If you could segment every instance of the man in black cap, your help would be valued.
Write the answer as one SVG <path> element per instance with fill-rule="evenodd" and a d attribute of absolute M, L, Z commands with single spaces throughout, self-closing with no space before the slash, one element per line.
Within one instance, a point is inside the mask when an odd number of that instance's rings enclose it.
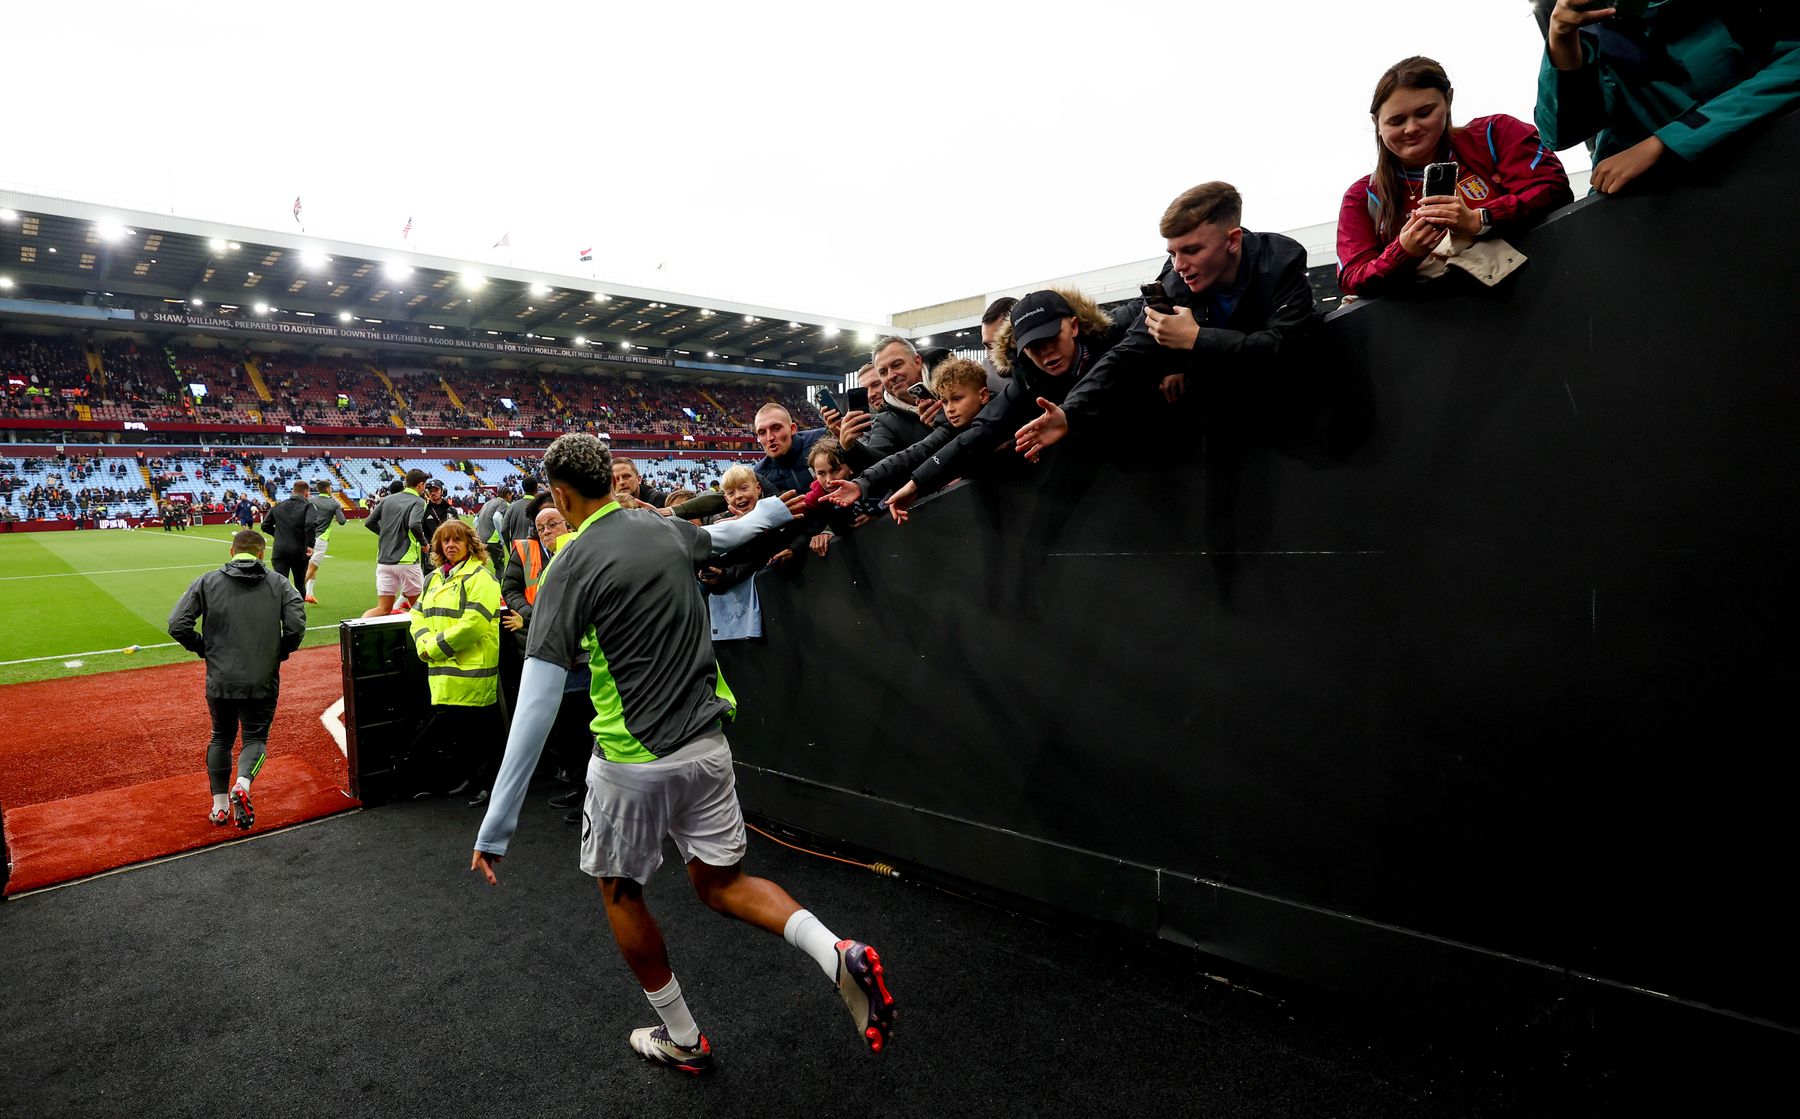
<path fill-rule="evenodd" d="M 887 503 L 896 521 L 903 521 L 910 503 L 957 478 L 978 472 L 992 460 L 994 450 L 1011 445 L 1021 426 L 1039 414 L 1046 401 L 1061 402 L 1125 333 L 1091 300 L 1074 289 L 1032 291 L 1017 301 L 989 348 L 996 365 L 1011 372 L 999 396 L 988 404 L 968 427 L 914 470 L 910 479 Z"/>

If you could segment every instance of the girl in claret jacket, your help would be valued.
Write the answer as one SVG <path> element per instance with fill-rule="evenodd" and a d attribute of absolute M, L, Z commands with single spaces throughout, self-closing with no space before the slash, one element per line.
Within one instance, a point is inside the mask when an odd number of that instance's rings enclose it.
<path fill-rule="evenodd" d="M 1566 172 L 1530 123 L 1503 114 L 1475 118 L 1462 128 L 1451 125 L 1453 89 L 1444 69 L 1430 58 L 1410 57 L 1390 68 L 1378 82 L 1370 109 L 1377 133 L 1377 170 L 1353 183 L 1343 198 L 1338 226 L 1339 287 L 1349 295 L 1377 295 L 1396 283 L 1411 282 L 1420 263 L 1450 234 L 1476 240 L 1523 228 L 1573 199 Z M 1459 166 L 1452 194 L 1421 198 L 1425 166 L 1452 160 Z"/>

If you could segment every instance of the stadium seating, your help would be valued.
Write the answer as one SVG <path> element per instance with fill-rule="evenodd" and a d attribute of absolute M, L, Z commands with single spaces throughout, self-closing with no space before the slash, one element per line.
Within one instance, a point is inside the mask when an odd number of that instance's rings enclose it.
<path fill-rule="evenodd" d="M 82 343 L 69 336 L 0 334 L 0 373 L 6 377 L 2 414 L 18 418 L 49 419 L 389 427 L 396 423 L 420 428 L 566 430 L 688 438 L 700 436 L 749 438 L 756 409 L 772 400 L 785 404 L 803 429 L 823 422 L 798 391 L 782 386 L 708 386 L 606 373 L 541 376 L 530 371 L 399 364 L 385 370 L 395 389 L 390 393 L 369 357 L 250 352 L 234 345 L 202 346 L 178 338 L 161 342 L 107 339 L 99 344 L 101 375 L 95 377 Z M 272 399 L 263 401 L 245 360 L 253 360 Z M 196 397 L 191 385 L 204 384 L 206 392 Z"/>
<path fill-rule="evenodd" d="M 48 457 L 0 457 L 0 516 L 16 520 L 72 518 L 77 515 L 148 515 L 153 503 L 134 461 L 93 455 L 59 455 Z"/>

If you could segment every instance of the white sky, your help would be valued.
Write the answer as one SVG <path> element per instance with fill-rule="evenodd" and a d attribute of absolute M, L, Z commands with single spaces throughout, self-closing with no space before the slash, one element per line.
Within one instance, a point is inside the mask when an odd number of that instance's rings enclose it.
<path fill-rule="evenodd" d="M 1367 99 L 1380 72 L 1406 54 L 1425 53 L 1444 63 L 1457 87 L 1456 120 L 1499 111 L 1530 119 L 1541 43 L 1526 0 L 1215 2 L 804 4 L 613 2 L 477 4 L 328 3 L 126 4 L 9 4 L 5 19 L 8 132 L 0 178 L 12 186 L 289 231 L 298 193 L 310 234 L 394 246 L 409 215 L 418 250 L 812 313 L 867 318 L 1159 254 L 1156 220 L 1169 199 L 1193 183 L 1223 177 L 1244 192 L 1248 228 L 1280 230 L 1334 220 L 1343 190 L 1374 163 Z M 1588 166 L 1580 149 L 1563 154 L 1571 172 Z M 512 252 L 489 248 L 508 232 Z"/>

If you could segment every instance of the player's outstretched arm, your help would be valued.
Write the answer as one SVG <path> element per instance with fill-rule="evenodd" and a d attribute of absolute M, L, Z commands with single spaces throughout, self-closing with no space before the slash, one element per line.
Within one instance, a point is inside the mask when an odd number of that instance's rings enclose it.
<path fill-rule="evenodd" d="M 567 669 L 535 656 L 525 660 L 518 696 L 518 707 L 514 714 L 504 756 L 477 839 L 470 869 L 482 872 L 491 884 L 499 885 L 492 867 L 504 856 L 517 825 L 518 815 L 531 777 L 561 703 Z"/>
<path fill-rule="evenodd" d="M 744 545 L 760 534 L 791 522 L 796 517 L 784 497 L 768 497 L 760 500 L 752 510 L 742 517 L 703 527 L 703 531 L 711 538 L 711 555 L 716 556 L 723 555 Z"/>

